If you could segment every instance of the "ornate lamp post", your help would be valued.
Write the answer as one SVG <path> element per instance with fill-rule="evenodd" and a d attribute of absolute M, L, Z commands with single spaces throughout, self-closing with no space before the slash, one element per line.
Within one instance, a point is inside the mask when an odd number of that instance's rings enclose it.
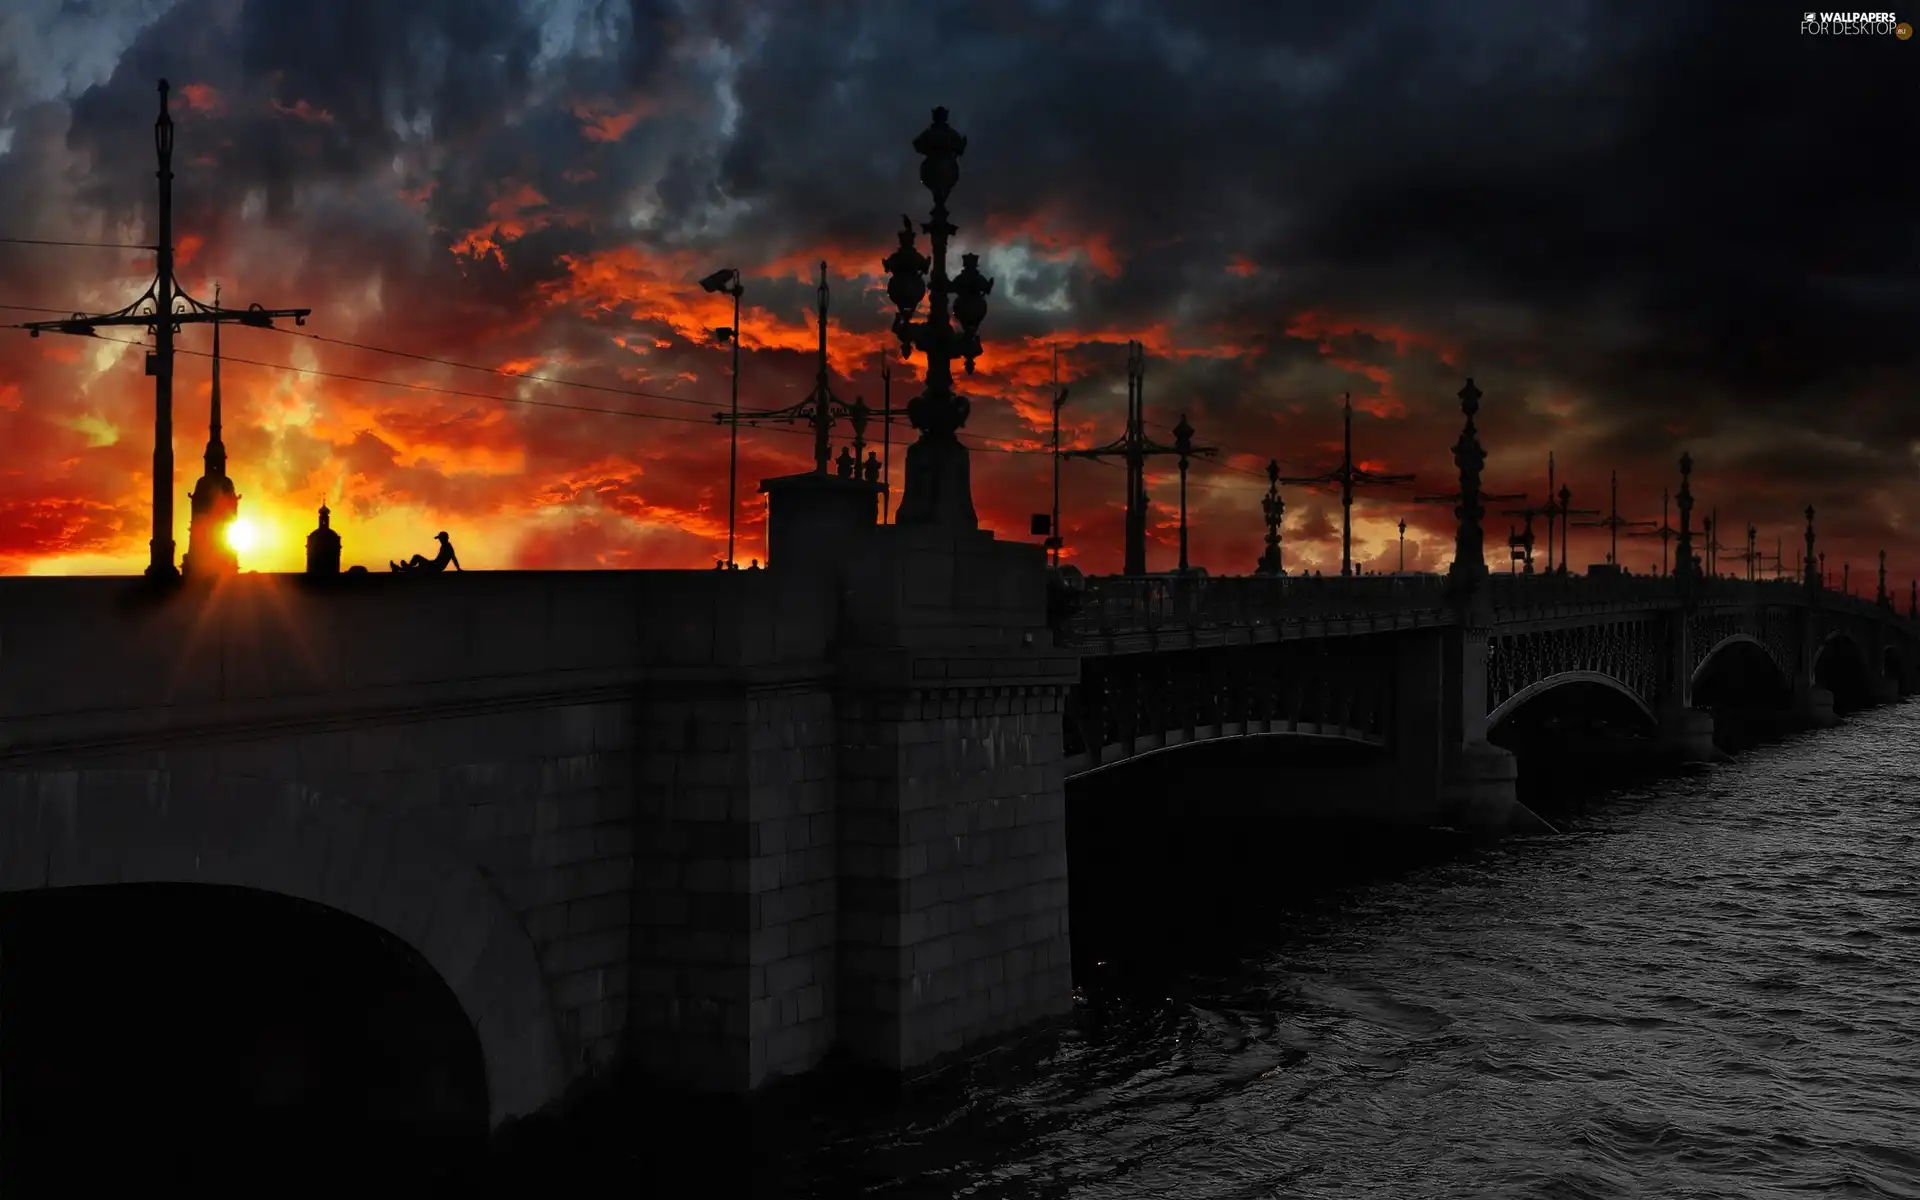
<path fill-rule="evenodd" d="M 1484 559 L 1484 536 L 1481 522 L 1485 514 L 1482 502 L 1481 475 L 1487 454 L 1479 441 L 1475 419 L 1482 394 L 1469 377 L 1458 394 L 1465 420 L 1461 433 L 1453 449 L 1453 456 L 1459 472 L 1460 488 L 1455 512 L 1458 522 L 1455 557 L 1449 571 L 1449 583 L 1457 594 L 1469 594 L 1479 590 L 1479 584 L 1489 575 Z"/>
<path fill-rule="evenodd" d="M 1405 574 L 1405 536 L 1407 524 L 1403 517 L 1398 523 L 1399 543 L 1399 564 L 1398 569 L 1401 574 Z"/>
<path fill-rule="evenodd" d="M 1886 585 L 1886 551 L 1880 550 L 1878 556 L 1878 579 L 1876 593 L 1876 604 L 1885 607 L 1889 605 L 1889 598 Z"/>
<path fill-rule="evenodd" d="M 932 241 L 932 259 L 917 252 L 912 221 L 903 215 L 898 248 L 881 263 L 889 273 L 888 294 L 898 311 L 892 326 L 905 358 L 918 348 L 927 360 L 926 389 L 908 403 L 908 420 L 921 435 L 907 452 L 905 490 L 895 523 L 960 531 L 977 529 L 978 522 L 971 496 L 968 453 L 956 436 L 970 415 L 969 402 L 954 392 L 951 360 L 961 358 L 969 375 L 982 351 L 978 331 L 985 317 L 993 281 L 979 273 L 977 254 L 964 254 L 961 274 L 950 280 L 947 273 L 947 241 L 958 229 L 948 221 L 947 201 L 959 178 L 959 162 L 968 142 L 949 125 L 947 108 L 934 108 L 931 125 L 913 140 L 913 149 L 923 156 L 920 178 L 934 198 L 930 221 L 922 227 Z M 923 298 L 931 301 L 925 320 L 913 319 Z"/>
<path fill-rule="evenodd" d="M 1266 527 L 1265 548 L 1257 569 L 1257 574 L 1279 577 L 1285 575 L 1282 558 L 1282 544 L 1280 530 L 1284 518 L 1285 506 L 1278 484 L 1280 470 L 1275 460 L 1270 460 L 1267 470 L 1269 488 L 1262 500 L 1262 509 Z"/>

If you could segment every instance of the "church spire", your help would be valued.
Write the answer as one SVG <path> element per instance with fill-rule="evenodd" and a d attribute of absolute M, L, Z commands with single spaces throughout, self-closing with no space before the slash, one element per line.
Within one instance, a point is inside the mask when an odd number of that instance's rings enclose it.
<path fill-rule="evenodd" d="M 213 329 L 213 341 L 211 375 L 210 431 L 205 453 L 205 477 L 221 478 L 226 476 L 226 453 L 222 438 L 222 413 L 220 324 L 216 322 Z M 215 308 L 220 304 L 220 286 L 215 284 Z"/>
<path fill-rule="evenodd" d="M 190 522 L 189 549 L 181 565 L 183 575 L 205 578 L 233 574 L 238 568 L 236 552 L 228 540 L 228 532 L 237 516 L 239 498 L 227 473 L 227 455 L 222 439 L 222 405 L 220 371 L 220 323 L 215 321 L 211 382 L 209 437 L 206 448 L 204 473 L 189 497 Z M 220 290 L 216 285 L 216 309 Z"/>

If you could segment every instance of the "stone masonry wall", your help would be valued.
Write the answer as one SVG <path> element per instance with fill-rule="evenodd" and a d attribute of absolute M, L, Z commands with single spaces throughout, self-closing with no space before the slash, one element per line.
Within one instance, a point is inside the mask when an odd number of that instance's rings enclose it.
<path fill-rule="evenodd" d="M 895 1069 L 916 1067 L 985 1038 L 1071 1008 L 1060 693 L 1051 687 L 921 689 L 900 697 L 848 700 L 842 714 L 841 851 L 841 1042 L 856 1058 Z"/>
<path fill-rule="evenodd" d="M 637 1061 L 653 1075 L 713 1090 L 744 1090 L 775 1074 L 808 1069 L 825 1054 L 834 1036 L 832 1005 L 835 856 L 833 850 L 833 717 L 831 695 L 816 683 L 721 688 L 705 698 L 660 696 L 640 707 L 643 754 L 636 819 L 632 950 L 634 971 L 632 1044 Z"/>
<path fill-rule="evenodd" d="M 1067 1010 L 1070 1004 L 1061 699 L 1079 674 L 1077 655 L 1054 648 L 1045 621 L 1045 567 L 1037 547 L 997 542 L 990 534 L 910 530 L 893 525 L 860 540 L 843 566 L 839 646 L 840 1043 L 856 1058 L 895 1069 L 912 1069 L 997 1033 Z"/>

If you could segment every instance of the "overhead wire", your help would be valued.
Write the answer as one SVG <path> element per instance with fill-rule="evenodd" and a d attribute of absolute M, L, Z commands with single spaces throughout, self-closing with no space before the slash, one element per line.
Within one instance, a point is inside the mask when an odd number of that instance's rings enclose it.
<path fill-rule="evenodd" d="M 268 326 L 272 331 L 342 348 L 490 375 L 520 383 L 535 383 L 715 410 L 713 402 L 647 390 L 510 370 L 279 326 Z M 717 423 L 710 420 L 471 391 L 270 362 L 223 354 L 223 361 L 325 379 L 389 387 L 428 394 L 487 400 L 530 407 L 704 426 Z M 982 449 L 997 453 L 1051 455 L 1050 446 L 1016 446 L 977 434 L 962 434 Z M 1264 481 L 1265 472 L 1200 455 L 1191 461 L 1211 469 Z M 0 310 L 60 314 L 70 311 L 46 306 L 0 304 Z M 795 436 L 814 436 L 809 429 L 769 424 L 754 427 Z M 101 336 L 98 340 L 127 345 L 142 345 L 143 342 Z M 175 354 L 209 358 L 208 352 L 176 348 Z M 1222 446 L 1228 454 L 1259 457 L 1243 449 Z M 1171 427 L 1159 422 L 1147 422 L 1160 430 L 1171 433 Z M 1188 484 L 1208 490 L 1225 490 L 1214 485 Z M 1280 398 L 1285 403 L 1309 397 Z M 904 419 L 904 413 L 894 413 L 895 421 Z M 151 249 L 140 246 L 116 248 Z"/>
<path fill-rule="evenodd" d="M 96 241 L 59 240 L 13 237 L 0 237 L 0 244 L 71 248 L 93 248 L 157 252 L 157 246 L 150 245 Z"/>
<path fill-rule="evenodd" d="M 323 370 L 236 356 L 223 352 L 220 357 L 222 364 L 237 364 L 325 379 L 394 388 L 428 394 L 485 400 L 531 407 L 712 427 L 716 422 L 698 418 L 502 395 Z M 974 448 L 998 453 L 1039 453 L 1044 451 L 995 444 L 979 435 L 962 435 L 975 438 Z M 781 425 L 760 426 L 766 432 L 812 437 L 812 430 Z M 145 346 L 145 341 L 94 335 L 94 340 L 125 346 Z M 174 354 L 211 359 L 211 352 L 176 348 Z M 525 378 L 507 373 L 508 378 Z"/>

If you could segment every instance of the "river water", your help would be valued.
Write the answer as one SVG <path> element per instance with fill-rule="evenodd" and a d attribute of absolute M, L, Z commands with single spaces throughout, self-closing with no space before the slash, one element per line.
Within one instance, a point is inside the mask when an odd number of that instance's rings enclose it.
<path fill-rule="evenodd" d="M 829 1197 L 1384 1197 L 1920 1197 L 1920 703 L 1860 713 L 1844 726 L 1749 750 L 1732 762 L 1620 790 L 1568 816 L 1560 836 L 1459 853 L 1381 879 L 1331 889 L 1271 924 L 1226 918 L 1240 932 L 1231 962 L 1201 951 L 1173 972 L 1105 987 L 1096 969 L 1073 1022 L 917 1098 L 859 1112 L 824 1104 L 759 1146 L 754 1194 Z"/>

